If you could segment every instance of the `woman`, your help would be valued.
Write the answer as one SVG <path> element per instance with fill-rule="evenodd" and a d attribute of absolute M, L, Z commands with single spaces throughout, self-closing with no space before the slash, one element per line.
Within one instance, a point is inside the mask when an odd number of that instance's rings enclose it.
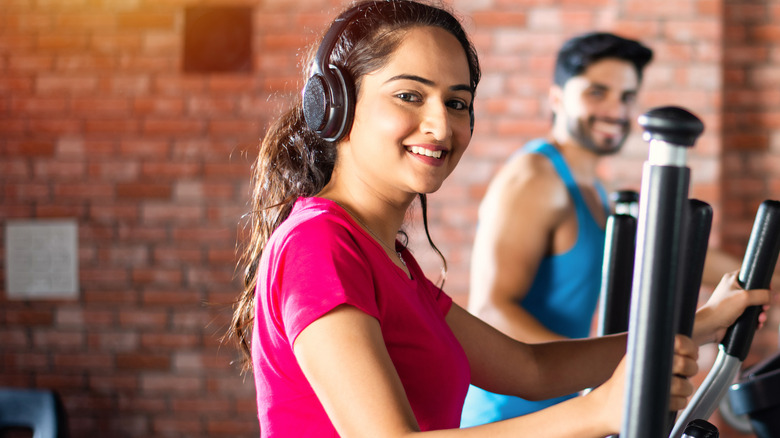
<path fill-rule="evenodd" d="M 501 334 L 457 306 L 441 289 L 426 279 L 413 257 L 397 237 L 409 205 L 419 196 L 425 218 L 425 194 L 435 192 L 455 167 L 470 141 L 473 124 L 473 101 L 480 75 L 476 53 L 457 19 L 443 9 L 407 0 L 366 2 L 345 11 L 322 40 L 301 100 L 270 129 L 262 144 L 254 172 L 252 236 L 245 253 L 246 286 L 235 315 L 233 331 L 254 369 L 260 426 L 264 436 L 404 436 L 421 431 L 457 436 L 603 436 L 619 431 L 624 374 L 620 361 L 625 352 L 626 335 L 537 345 L 519 343 Z M 489 390 L 533 398 L 545 398 L 599 386 L 587 395 L 531 415 L 469 429 L 457 430 L 463 401 L 470 382 Z M 694 339 L 700 342 L 713 339 L 749 304 L 766 304 L 768 291 L 740 291 L 731 275 L 723 282 L 697 320 Z M 676 338 L 674 374 L 688 377 L 696 373 L 696 345 L 689 337 Z M 685 377 L 674 377 L 671 392 L 671 409 L 681 409 L 692 388 Z"/>

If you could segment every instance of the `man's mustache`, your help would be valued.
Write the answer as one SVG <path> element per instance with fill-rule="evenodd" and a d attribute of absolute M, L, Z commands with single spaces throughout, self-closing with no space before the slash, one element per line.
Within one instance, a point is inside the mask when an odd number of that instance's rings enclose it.
<path fill-rule="evenodd" d="M 596 121 L 600 122 L 619 125 L 622 129 L 630 129 L 630 120 L 622 118 L 599 117 L 593 116 L 589 116 L 588 121 L 589 125 L 593 125 Z"/>

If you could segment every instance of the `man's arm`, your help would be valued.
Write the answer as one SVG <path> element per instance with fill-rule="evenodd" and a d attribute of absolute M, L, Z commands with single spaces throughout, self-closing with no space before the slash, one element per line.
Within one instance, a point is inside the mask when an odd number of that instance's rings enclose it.
<path fill-rule="evenodd" d="M 547 157 L 536 154 L 524 154 L 513 159 L 499 172 L 491 183 L 479 209 L 479 224 L 472 253 L 469 299 L 469 311 L 511 337 L 526 342 L 544 342 L 566 338 L 547 329 L 532 315 L 517 304 L 526 296 L 536 275 L 541 260 L 552 251 L 552 240 L 554 232 L 572 206 L 565 186 Z"/>

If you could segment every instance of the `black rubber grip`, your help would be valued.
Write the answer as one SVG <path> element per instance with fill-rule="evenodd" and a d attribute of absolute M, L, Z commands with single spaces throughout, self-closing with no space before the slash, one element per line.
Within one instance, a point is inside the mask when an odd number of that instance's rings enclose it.
<path fill-rule="evenodd" d="M 688 228 L 686 238 L 686 243 L 682 260 L 684 267 L 682 274 L 682 286 L 679 305 L 680 311 L 678 322 L 678 333 L 688 336 L 692 335 L 696 309 L 697 309 L 699 292 L 701 284 L 711 228 L 713 213 L 711 206 L 705 202 L 695 199 L 689 199 L 689 205 Z"/>
<path fill-rule="evenodd" d="M 600 335 L 604 335 L 624 332 L 628 330 L 630 310 L 631 294 L 634 266 L 634 258 L 636 238 L 637 220 L 633 216 L 621 214 L 610 215 L 607 221 L 606 232 L 605 251 L 602 272 L 602 280 L 600 294 L 601 306 L 599 315 L 601 330 Z"/>
<path fill-rule="evenodd" d="M 780 201 L 768 200 L 760 204 L 754 223 L 738 277 L 739 285 L 746 289 L 764 289 L 769 288 L 780 250 Z M 751 346 L 754 335 L 758 325 L 758 317 L 762 310 L 761 306 L 750 306 L 727 331 L 721 343 L 726 353 L 742 361 L 746 358 Z"/>

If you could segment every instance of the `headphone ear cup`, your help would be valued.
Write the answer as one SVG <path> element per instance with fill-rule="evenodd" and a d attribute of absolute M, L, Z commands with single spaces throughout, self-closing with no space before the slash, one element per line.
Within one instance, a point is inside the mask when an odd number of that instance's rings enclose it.
<path fill-rule="evenodd" d="M 349 76 L 336 66 L 330 65 L 328 71 L 313 75 L 306 83 L 303 93 L 303 107 L 304 117 L 309 128 L 315 132 L 326 141 L 335 142 L 341 139 L 347 134 L 351 127 L 354 111 L 354 87 Z"/>
<path fill-rule="evenodd" d="M 325 89 L 325 85 L 321 75 L 315 74 L 309 78 L 304 87 L 302 99 L 304 118 L 307 125 L 311 130 L 319 134 L 325 126 L 327 122 L 328 104 L 328 94 Z"/>

